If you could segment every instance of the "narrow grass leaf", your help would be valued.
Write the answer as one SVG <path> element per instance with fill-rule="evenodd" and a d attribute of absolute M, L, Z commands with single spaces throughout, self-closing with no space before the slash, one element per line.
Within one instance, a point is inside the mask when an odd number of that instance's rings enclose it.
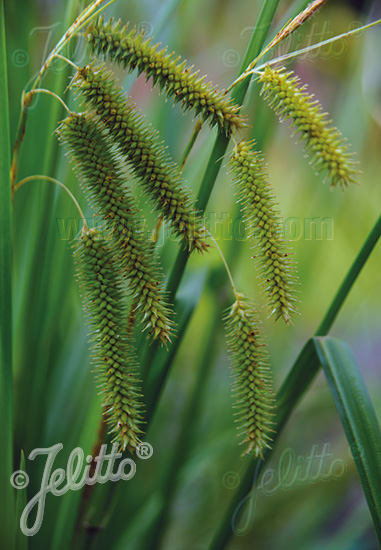
<path fill-rule="evenodd" d="M 27 550 L 29 546 L 29 537 L 22 533 L 20 526 L 20 519 L 23 512 L 27 504 L 27 492 L 26 488 L 19 488 L 16 495 L 15 510 L 15 541 L 14 546 L 15 550 Z M 20 464 L 19 469 L 26 472 L 26 467 L 24 451 L 21 450 Z"/>
<path fill-rule="evenodd" d="M 0 7 L 0 131 L 0 445 L 1 449 L 0 458 L 0 548 L 12 548 L 13 540 L 13 488 L 10 483 L 10 478 L 13 468 L 13 452 L 12 448 L 13 442 L 12 396 L 13 392 L 12 367 L 12 294 L 11 209 L 10 180 L 10 155 L 8 103 L 7 66 L 3 1 L 1 0 Z"/>
<path fill-rule="evenodd" d="M 381 437 L 380 426 L 362 376 L 350 349 L 345 343 L 338 339 L 327 337 L 315 337 L 314 342 L 315 348 L 328 381 L 358 472 L 378 538 L 381 544 Z"/>

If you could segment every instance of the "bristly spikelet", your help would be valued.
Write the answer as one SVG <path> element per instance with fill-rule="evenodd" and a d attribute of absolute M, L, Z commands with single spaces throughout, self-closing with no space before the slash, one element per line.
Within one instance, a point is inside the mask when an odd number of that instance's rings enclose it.
<path fill-rule="evenodd" d="M 141 396 L 136 376 L 137 362 L 131 337 L 126 330 L 125 312 L 123 306 L 123 299 L 111 251 L 100 237 L 98 230 L 84 229 L 76 246 L 74 256 L 76 261 L 83 301 L 92 329 L 92 348 L 97 377 L 100 383 L 103 406 L 111 434 L 115 434 L 114 441 L 120 443 L 121 448 L 133 452 L 140 442 L 142 418 Z"/>
<path fill-rule="evenodd" d="M 350 183 L 356 183 L 355 177 L 358 172 L 355 168 L 355 162 L 352 154 L 348 152 L 349 145 L 336 128 L 330 125 L 330 121 L 327 120 L 327 114 L 323 112 L 319 102 L 313 100 L 313 96 L 305 92 L 306 86 L 299 86 L 300 79 L 291 72 L 286 72 L 284 68 L 277 69 L 267 65 L 258 80 L 264 84 L 261 93 L 278 116 L 282 119 L 293 119 L 292 127 L 300 134 L 300 140 L 304 140 L 306 153 L 311 156 L 311 164 L 316 171 L 326 171 L 331 182 L 331 188 L 339 184 L 342 189 L 346 188 Z"/>
<path fill-rule="evenodd" d="M 158 338 L 166 345 L 170 339 L 171 324 L 169 307 L 165 303 L 161 282 L 162 277 L 158 270 L 153 243 L 138 232 L 139 222 L 139 210 L 131 193 L 126 187 L 114 152 L 105 135 L 99 127 L 93 115 L 73 113 L 63 121 L 58 130 L 59 138 L 66 146 L 84 188 L 92 203 L 99 211 L 111 233 L 114 252 L 119 259 L 129 282 L 133 301 L 144 323 L 144 330 L 148 330 L 154 338 Z"/>
<path fill-rule="evenodd" d="M 231 367 L 234 378 L 233 393 L 235 400 L 235 408 L 239 409 L 237 422 L 244 438 L 241 444 L 248 444 L 247 450 L 244 454 L 253 452 L 257 456 L 262 456 L 263 450 L 270 447 L 270 435 L 273 417 L 274 399 L 269 369 L 267 365 L 268 358 L 265 345 L 261 335 L 255 310 L 245 302 L 242 294 L 236 294 L 236 301 L 231 308 L 226 318 L 227 338 L 228 349 L 231 360 Z"/>
<path fill-rule="evenodd" d="M 111 20 L 105 24 L 102 15 L 96 22 L 91 24 L 87 32 L 87 36 L 93 55 L 114 61 L 130 71 L 137 69 L 138 74 L 145 73 L 147 81 L 152 77 L 153 85 L 158 85 L 175 103 L 180 102 L 182 107 L 185 111 L 192 109 L 212 126 L 217 125 L 229 135 L 232 131 L 242 126 L 244 122 L 238 113 L 240 107 L 232 103 L 231 99 L 209 83 L 204 82 L 205 77 L 200 78 L 197 72 L 191 72 L 192 67 L 186 67 L 186 61 L 182 61 L 173 52 L 168 54 L 166 49 L 159 50 L 159 44 L 152 44 L 151 39 L 145 40 L 144 35 L 138 32 L 135 28 L 128 32 L 128 24 L 123 27 L 121 21 L 115 22 Z"/>
<path fill-rule="evenodd" d="M 188 191 L 183 186 L 177 167 L 169 158 L 163 146 L 158 140 L 158 134 L 152 127 L 148 125 L 138 112 L 136 107 L 130 100 L 126 98 L 122 88 L 118 87 L 108 71 L 102 66 L 96 69 L 90 66 L 86 66 L 78 71 L 74 79 L 74 84 L 90 108 L 94 109 L 99 118 L 107 128 L 111 137 L 119 147 L 125 158 L 136 174 L 146 193 L 165 220 L 170 222 L 174 231 L 182 240 L 190 250 L 197 249 L 202 252 L 208 247 L 205 238 L 205 229 L 200 218 L 193 207 Z"/>
<path fill-rule="evenodd" d="M 257 241 L 256 254 L 261 276 L 264 281 L 262 285 L 266 294 L 270 313 L 275 315 L 275 321 L 282 317 L 288 324 L 292 313 L 296 311 L 294 291 L 294 286 L 296 282 L 295 270 L 291 260 L 292 256 L 283 238 L 281 218 L 276 206 L 273 191 L 270 185 L 264 161 L 262 155 L 254 150 L 251 142 L 241 141 L 233 150 L 229 163 L 235 184 L 245 223 L 249 231 L 249 238 L 253 238 Z"/>

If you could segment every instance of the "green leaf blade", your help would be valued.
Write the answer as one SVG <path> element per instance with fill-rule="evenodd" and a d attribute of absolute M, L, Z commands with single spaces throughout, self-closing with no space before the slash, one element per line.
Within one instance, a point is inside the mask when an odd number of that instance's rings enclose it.
<path fill-rule="evenodd" d="M 0 492 L 1 496 L 0 511 L 0 548 L 12 548 L 13 540 L 13 489 L 10 483 L 10 477 L 13 469 L 12 462 L 12 445 L 13 433 L 12 410 L 12 303 L 11 295 L 12 289 L 11 216 L 10 171 L 9 113 L 8 100 L 7 67 L 4 14 L 2 0 L 0 6 L 0 132 L 0 443 L 1 447 L 0 462 Z"/>
<path fill-rule="evenodd" d="M 27 504 L 27 492 L 26 487 L 18 490 L 16 496 L 15 509 L 16 513 L 15 532 L 15 550 L 28 550 L 29 545 L 29 541 L 28 537 L 21 531 L 19 521 L 24 510 Z M 26 472 L 26 464 L 24 452 L 25 451 L 21 450 L 20 465 L 20 470 Z"/>
<path fill-rule="evenodd" d="M 313 338 L 316 351 L 325 373 L 348 440 L 374 524 L 379 541 L 381 542 L 381 437 L 379 423 L 362 377 L 350 348 L 343 342 L 337 339 L 328 337 Z"/>

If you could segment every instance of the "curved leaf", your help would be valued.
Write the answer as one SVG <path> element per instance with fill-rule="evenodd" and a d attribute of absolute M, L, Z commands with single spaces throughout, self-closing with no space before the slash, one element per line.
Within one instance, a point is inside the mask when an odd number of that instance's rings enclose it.
<path fill-rule="evenodd" d="M 316 351 L 326 376 L 348 440 L 374 524 L 378 538 L 381 542 L 381 440 L 380 426 L 362 377 L 350 348 L 343 342 L 337 339 L 328 337 L 313 338 Z"/>

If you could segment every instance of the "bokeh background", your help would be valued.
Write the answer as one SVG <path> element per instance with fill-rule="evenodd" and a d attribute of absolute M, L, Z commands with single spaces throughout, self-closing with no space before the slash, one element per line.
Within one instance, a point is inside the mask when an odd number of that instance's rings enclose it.
<path fill-rule="evenodd" d="M 152 459 L 138 462 L 135 479 L 118 485 L 118 498 L 110 499 L 106 489 L 100 487 L 90 511 L 89 521 L 104 528 L 87 536 L 83 548 L 132 548 L 207 549 L 250 457 L 241 458 L 232 412 L 229 365 L 225 347 L 222 313 L 233 299 L 218 254 L 213 250 L 207 257 L 191 258 L 179 294 L 192 315 L 185 335 L 179 345 L 152 424 L 146 437 L 155 450 Z M 281 125 L 260 98 L 258 85 L 251 85 L 245 106 L 250 125 L 242 135 L 255 138 L 266 156 L 269 172 L 285 221 L 285 236 L 290 240 L 299 268 L 299 314 L 289 328 L 262 315 L 276 388 L 280 386 L 303 344 L 315 331 L 342 280 L 380 213 L 381 125 L 381 29 L 375 28 L 357 37 L 346 39 L 303 56 L 292 66 L 350 142 L 360 164 L 359 186 L 331 192 L 321 176 L 315 175 L 286 122 Z M 88 455 L 96 439 L 100 408 L 89 359 L 86 328 L 72 264 L 70 239 L 75 238 L 77 215 L 68 198 L 45 182 L 34 182 L 17 193 L 14 212 L 15 446 L 15 470 L 18 466 L 21 448 L 27 457 L 32 449 L 64 443 L 56 465 L 64 466 L 72 449 L 80 445 Z M 287 488 L 273 481 L 271 495 L 258 489 L 254 507 L 244 507 L 236 522 L 236 535 L 231 538 L 228 549 L 373 549 L 378 546 L 355 467 L 326 379 L 321 373 L 294 411 L 265 470 L 278 476 L 282 457 L 293 452 L 295 479 Z M 261 1 L 202 0 L 127 1 L 115 3 L 107 12 L 137 26 L 190 61 L 220 87 L 228 86 L 237 73 L 261 6 Z M 11 135 L 14 142 L 22 92 L 39 69 L 46 54 L 64 32 L 65 13 L 78 2 L 6 0 Z M 330 333 L 350 343 L 379 416 L 381 412 L 379 365 L 380 361 L 381 247 L 374 250 Z M 238 288 L 261 306 L 252 249 L 242 233 L 230 179 L 222 169 L 206 212 L 207 222 L 228 260 Z M 47 174 L 58 178 L 76 193 L 88 216 L 92 215 L 52 131 L 64 114 L 55 99 L 43 95 L 31 108 L 18 179 L 31 174 Z M 186 116 L 143 80 L 115 71 L 166 142 L 171 155 L 179 162 L 194 125 L 191 113 Z M 278 54 L 316 42 L 381 17 L 379 1 L 345 2 L 332 0 L 288 41 L 277 49 Z M 28 541 L 30 548 L 70 548 L 81 494 L 71 493 L 59 498 L 48 495 L 42 530 Z M 197 192 L 216 134 L 204 127 L 183 172 L 191 188 Z M 59 62 L 43 84 L 50 89 L 63 90 L 69 83 L 71 73 Z M 325 453 L 324 475 L 302 477 L 310 452 Z M 158 246 L 167 274 L 173 263 L 178 246 L 163 235 Z M 28 499 L 39 489 L 43 460 L 26 463 L 31 480 Z M 272 31 L 276 30 L 301 3 L 281 0 Z M 82 40 L 71 46 L 67 54 L 80 65 L 86 58 Z M 180 445 L 180 458 L 173 465 L 173 450 Z M 74 107 L 73 99 L 67 91 L 64 100 Z M 335 461 L 343 467 L 330 468 Z"/>

